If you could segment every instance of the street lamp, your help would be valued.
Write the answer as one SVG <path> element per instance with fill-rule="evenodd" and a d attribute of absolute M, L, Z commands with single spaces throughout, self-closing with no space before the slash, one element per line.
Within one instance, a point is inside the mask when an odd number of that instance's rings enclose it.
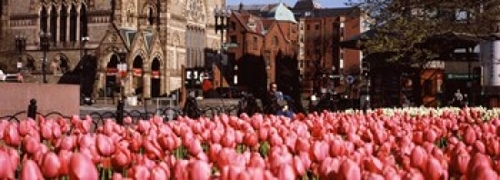
<path fill-rule="evenodd" d="M 123 125 L 124 104 L 124 93 L 125 77 L 126 79 L 128 69 L 127 64 L 125 59 L 126 57 L 126 52 L 119 52 L 118 54 L 120 59 L 118 64 L 117 65 L 118 72 L 117 77 L 118 82 L 120 86 L 120 94 L 118 99 L 116 120 L 118 124 Z"/>
<path fill-rule="evenodd" d="M 48 32 L 47 33 L 43 31 L 39 33 L 40 37 L 40 45 L 41 49 L 43 52 L 42 68 L 43 78 L 43 83 L 47 83 L 46 74 L 46 67 L 47 51 L 49 51 L 50 45 L 50 40 L 51 34 L 52 33 Z"/>
<path fill-rule="evenodd" d="M 22 64 L 22 56 L 23 52 L 26 48 L 26 36 L 22 34 L 23 35 L 16 35 L 15 40 L 16 49 L 19 51 L 19 59 L 17 63 L 16 62 L 16 66 L 17 68 L 19 73 L 21 70 L 23 65 Z"/>
<path fill-rule="evenodd" d="M 86 36 L 81 38 L 80 55 L 80 74 L 79 72 L 80 78 L 80 92 L 82 92 L 83 88 L 83 78 L 84 64 L 83 59 L 86 54 L 86 51 L 84 51 L 85 45 L 90 39 L 90 38 Z"/>
<path fill-rule="evenodd" d="M 219 61 L 221 66 L 219 70 L 220 70 L 219 77 L 220 75 L 220 86 L 222 89 L 223 85 L 223 74 L 222 70 L 224 64 L 222 63 L 223 59 L 223 58 L 222 54 L 225 53 L 221 50 L 223 50 L 224 36 L 224 31 L 227 31 L 228 24 L 231 14 L 231 10 L 227 8 L 220 8 L 215 7 L 214 11 L 215 23 L 215 30 L 216 34 L 220 32 L 221 36 L 221 48 L 219 57 Z"/>

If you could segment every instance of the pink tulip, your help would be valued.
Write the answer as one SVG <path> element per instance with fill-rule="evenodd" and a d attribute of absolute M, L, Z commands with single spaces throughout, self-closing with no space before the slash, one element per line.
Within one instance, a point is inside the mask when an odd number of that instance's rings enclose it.
<path fill-rule="evenodd" d="M 52 152 L 48 152 L 48 153 L 44 155 L 43 162 L 41 168 L 44 177 L 49 178 L 54 178 L 58 176 L 60 171 L 61 165 L 61 163 L 58 157 L 55 153 Z"/>
<path fill-rule="evenodd" d="M 69 167 L 69 174 L 70 180 L 84 179 L 87 180 L 97 180 L 99 177 L 96 167 L 92 162 L 90 158 L 82 154 L 78 153 L 74 153 L 71 157 Z"/>
<path fill-rule="evenodd" d="M 204 180 L 209 180 L 211 175 L 211 168 L 209 164 L 206 162 L 197 160 L 192 162 L 189 165 L 189 179 Z"/>
<path fill-rule="evenodd" d="M 18 130 L 19 134 L 24 137 L 25 136 L 33 129 L 31 123 L 32 120 L 24 120 L 19 123 Z"/>
<path fill-rule="evenodd" d="M 32 160 L 25 160 L 23 164 L 20 177 L 21 180 L 42 180 L 44 179 L 40 170 L 37 164 Z M 8 179 L 13 179 L 13 173 L 12 176 Z M 8 177 L 3 177 L 6 178 Z"/>
<path fill-rule="evenodd" d="M 297 179 L 297 176 L 292 166 L 288 164 L 282 164 L 280 167 L 278 175 L 278 179 Z"/>
<path fill-rule="evenodd" d="M 0 164 L 2 164 L 2 168 L 0 168 L 0 179 L 10 179 L 14 178 L 14 168 L 16 168 L 12 166 L 11 160 L 9 157 L 8 153 L 3 150 L 0 150 Z"/>
<path fill-rule="evenodd" d="M 322 161 L 326 158 L 328 154 L 329 148 L 328 144 L 325 142 L 319 141 L 315 141 L 312 146 L 310 150 L 312 154 L 313 159 L 317 162 L 321 162 Z"/>
<path fill-rule="evenodd" d="M 464 141 L 465 143 L 470 145 L 474 143 L 476 140 L 476 135 L 475 131 L 472 127 L 468 127 L 465 131 L 464 137 Z"/>
<path fill-rule="evenodd" d="M 21 142 L 21 138 L 19 137 L 18 128 L 15 126 L 11 124 L 8 126 L 7 126 L 4 132 L 3 137 L 4 137 L 3 139 L 7 145 L 14 147 L 18 147 L 19 146 Z"/>
<path fill-rule="evenodd" d="M 132 178 L 137 179 L 150 179 L 151 174 L 147 167 L 146 167 L 143 165 L 136 165 L 135 167 L 134 165 L 133 172 L 134 172 L 131 176 Z"/>
<path fill-rule="evenodd" d="M 72 152 L 65 150 L 61 150 L 58 155 L 59 160 L 61 164 L 60 170 L 59 171 L 60 175 L 68 175 L 69 171 L 70 160 L 71 158 Z"/>
<path fill-rule="evenodd" d="M 186 180 L 188 179 L 189 175 L 189 173 L 187 169 L 189 162 L 186 160 L 178 160 L 175 164 L 173 168 L 173 172 L 172 177 L 173 179 Z"/>
<path fill-rule="evenodd" d="M 76 142 L 76 140 L 75 136 L 67 136 L 60 138 L 61 142 L 60 141 L 59 147 L 60 149 L 65 150 L 71 151 L 74 147 Z"/>
<path fill-rule="evenodd" d="M 25 136 L 23 143 L 24 141 L 24 148 L 25 152 L 29 154 L 33 154 L 38 151 L 40 147 L 40 143 L 39 140 L 35 139 L 34 137 L 28 136 L 26 138 Z"/>
<path fill-rule="evenodd" d="M 100 134 L 98 134 L 96 138 L 97 149 L 100 154 L 105 157 L 107 157 L 111 156 L 114 152 L 115 151 L 115 147 L 112 141 L 108 136 Z"/>
<path fill-rule="evenodd" d="M 339 173 L 338 171 L 339 179 L 348 180 L 360 180 L 361 178 L 361 172 L 358 164 L 357 164 L 350 160 L 347 160 L 343 161 L 339 168 Z"/>
<path fill-rule="evenodd" d="M 198 140 L 194 140 L 188 143 L 190 143 L 188 150 L 188 152 L 192 155 L 196 155 L 203 151 L 202 147 L 201 146 L 201 142 Z"/>
<path fill-rule="evenodd" d="M 427 154 L 425 150 L 420 146 L 416 146 L 412 151 L 410 158 L 411 158 L 411 163 L 412 167 L 423 169 L 427 160 L 428 155 Z"/>

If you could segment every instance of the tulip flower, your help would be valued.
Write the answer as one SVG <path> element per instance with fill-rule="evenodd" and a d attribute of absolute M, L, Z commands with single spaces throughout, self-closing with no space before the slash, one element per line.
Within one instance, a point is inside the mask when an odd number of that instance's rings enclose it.
<path fill-rule="evenodd" d="M 70 180 L 97 180 L 99 177 L 96 167 L 93 163 L 90 158 L 82 154 L 78 153 L 74 153 L 71 157 L 69 167 L 69 176 Z"/>

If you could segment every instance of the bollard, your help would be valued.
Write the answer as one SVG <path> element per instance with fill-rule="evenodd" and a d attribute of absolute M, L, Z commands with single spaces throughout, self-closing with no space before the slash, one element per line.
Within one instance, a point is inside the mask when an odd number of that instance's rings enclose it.
<path fill-rule="evenodd" d="M 36 120 L 37 108 L 36 102 L 37 103 L 36 99 L 32 99 L 31 98 L 30 103 L 28 107 L 27 114 L 28 118 L 30 118 L 34 120 Z"/>
<path fill-rule="evenodd" d="M 183 109 L 184 114 L 190 118 L 195 119 L 200 117 L 201 115 L 196 99 L 193 97 L 188 97 L 188 98 Z"/>
<path fill-rule="evenodd" d="M 124 104 L 123 99 L 119 99 L 117 104 L 116 119 L 117 124 L 121 125 L 125 124 L 123 123 L 124 115 Z"/>

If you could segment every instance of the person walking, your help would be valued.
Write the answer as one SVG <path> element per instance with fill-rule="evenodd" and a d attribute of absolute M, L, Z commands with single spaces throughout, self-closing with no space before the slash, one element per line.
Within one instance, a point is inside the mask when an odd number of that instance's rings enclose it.
<path fill-rule="evenodd" d="M 456 89 L 458 90 L 454 93 L 454 97 L 452 101 L 452 105 L 455 107 L 461 107 L 464 99 L 464 97 L 460 90 L 461 89 Z"/>

